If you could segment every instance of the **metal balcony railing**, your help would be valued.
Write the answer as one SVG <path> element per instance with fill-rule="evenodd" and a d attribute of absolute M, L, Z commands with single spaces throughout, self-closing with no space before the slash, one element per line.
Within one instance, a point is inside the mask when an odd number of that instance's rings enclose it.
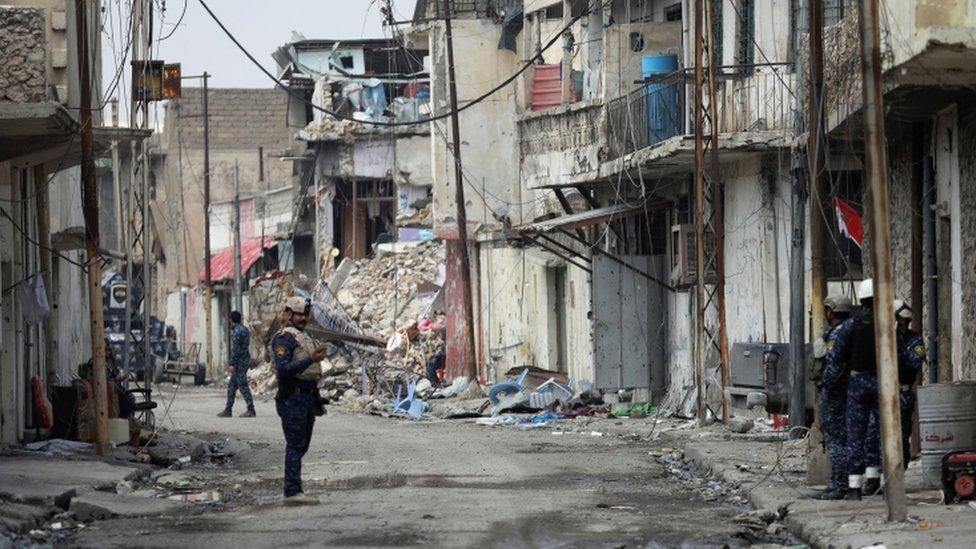
<path fill-rule="evenodd" d="M 683 69 L 670 74 L 649 78 L 637 89 L 624 96 L 611 100 L 607 105 L 609 157 L 617 158 L 659 143 L 674 136 L 693 133 L 694 81 L 693 70 Z M 719 133 L 793 131 L 795 102 L 793 89 L 795 81 L 792 63 L 769 63 L 755 65 L 722 67 L 718 69 L 716 121 Z M 706 127 L 704 131 L 709 135 L 712 128 Z"/>

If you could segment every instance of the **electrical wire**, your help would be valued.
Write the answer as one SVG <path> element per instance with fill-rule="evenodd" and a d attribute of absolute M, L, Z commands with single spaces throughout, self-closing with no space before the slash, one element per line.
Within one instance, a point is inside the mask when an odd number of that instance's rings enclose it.
<path fill-rule="evenodd" d="M 216 15 L 207 4 L 205 0 L 198 0 L 200 4 L 223 32 L 256 67 L 290 95 L 305 104 L 335 119 L 376 126 L 389 127 L 397 127 L 414 126 L 428 123 L 447 118 L 460 113 L 484 101 L 513 82 L 523 73 L 534 65 L 535 61 L 542 59 L 542 54 L 558 41 L 563 33 L 584 16 L 592 12 L 592 7 L 588 5 L 586 9 L 576 16 L 557 34 L 516 72 L 491 89 L 457 109 L 416 121 L 405 122 L 364 121 L 349 117 L 345 117 L 315 104 L 291 88 L 270 72 L 249 52 Z"/>

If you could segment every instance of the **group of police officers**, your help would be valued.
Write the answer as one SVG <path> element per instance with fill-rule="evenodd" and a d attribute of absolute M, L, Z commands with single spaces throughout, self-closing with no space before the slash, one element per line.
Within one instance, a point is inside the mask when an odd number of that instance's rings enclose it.
<path fill-rule="evenodd" d="M 828 296 L 823 303 L 829 328 L 815 347 L 815 356 L 821 360 L 822 369 L 816 377 L 822 429 L 827 453 L 831 463 L 830 480 L 825 490 L 814 496 L 820 500 L 860 500 L 863 495 L 882 494 L 880 427 L 878 404 L 878 386 L 873 313 L 874 301 L 873 280 L 865 279 L 858 288 L 860 307 L 854 308 L 850 299 L 845 296 Z M 915 404 L 915 382 L 921 371 L 926 354 L 922 336 L 909 328 L 914 313 L 903 300 L 896 300 L 893 304 L 897 326 L 896 338 L 903 452 L 902 463 L 906 468 L 910 458 L 909 440 Z"/>

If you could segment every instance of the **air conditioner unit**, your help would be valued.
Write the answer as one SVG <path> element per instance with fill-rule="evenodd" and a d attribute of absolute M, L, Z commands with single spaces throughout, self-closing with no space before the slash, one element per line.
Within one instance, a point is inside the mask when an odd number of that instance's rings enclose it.
<path fill-rule="evenodd" d="M 672 226 L 671 231 L 671 255 L 672 259 L 671 284 L 677 287 L 687 287 L 696 284 L 697 277 L 696 233 L 694 224 L 681 224 Z M 714 250 L 714 235 L 706 232 L 705 245 L 707 250 Z M 715 279 L 714 270 L 709 270 L 705 275 L 707 283 L 714 283 Z"/>

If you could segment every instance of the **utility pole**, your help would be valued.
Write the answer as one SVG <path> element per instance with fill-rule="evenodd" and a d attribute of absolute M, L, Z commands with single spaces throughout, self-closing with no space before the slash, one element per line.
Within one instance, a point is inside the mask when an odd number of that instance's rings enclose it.
<path fill-rule="evenodd" d="M 885 128 L 882 85 L 878 0 L 861 0 L 861 51 L 863 84 L 865 163 L 868 186 L 869 218 L 872 241 L 871 256 L 874 275 L 874 309 L 882 451 L 885 479 L 884 494 L 888 511 L 888 521 L 904 522 L 907 518 L 900 419 L 898 371 L 895 344 L 895 322 L 892 304 L 894 297 L 893 274 L 890 253 L 890 232 L 888 202 L 887 161 L 885 143 Z"/>
<path fill-rule="evenodd" d="M 98 197 L 95 176 L 91 81 L 92 73 L 89 61 L 88 24 L 90 0 L 82 0 L 76 3 L 76 26 L 77 30 L 80 96 L 81 150 L 81 171 L 83 208 L 86 227 L 86 250 L 90 315 L 90 326 L 96 417 L 94 450 L 97 456 L 104 455 L 108 442 L 108 411 L 103 309 L 101 285 L 102 271 L 98 237 Z"/>
<path fill-rule="evenodd" d="M 471 264 L 468 245 L 462 164 L 460 149 L 461 140 L 459 126 L 457 90 L 456 85 L 450 0 L 443 0 L 448 68 L 448 72 L 452 133 L 452 142 L 455 172 L 455 186 L 456 218 L 460 251 L 464 304 L 464 336 L 466 344 L 464 365 L 471 380 L 477 378 L 477 368 L 474 355 L 475 345 L 471 275 Z"/>
<path fill-rule="evenodd" d="M 723 421 L 730 417 L 729 403 L 725 393 L 729 380 L 729 353 L 725 318 L 724 231 L 723 193 L 718 152 L 720 127 L 717 115 L 716 68 L 712 27 L 712 7 L 703 0 L 695 0 L 695 83 L 694 88 L 695 178 L 696 319 L 694 332 L 695 380 L 697 391 L 697 418 L 700 426 L 707 422 L 707 376 L 710 369 L 718 369 L 720 377 Z M 705 366 L 714 354 L 718 353 L 718 365 Z M 718 325 L 710 330 L 706 323 L 714 316 Z M 709 125 L 707 141 L 705 134 L 706 120 Z M 710 274 L 716 277 L 714 281 L 707 280 Z M 710 160 L 706 166 L 706 153 Z"/>
<path fill-rule="evenodd" d="M 210 224 L 210 165 L 209 134 L 208 85 L 209 74 L 205 71 L 202 76 L 203 84 L 202 100 L 203 108 L 204 144 L 204 217 L 205 277 L 204 283 L 205 291 L 204 305 L 205 309 L 205 366 L 207 375 L 214 375 L 212 356 L 212 294 Z"/>
<path fill-rule="evenodd" d="M 53 289 L 51 276 L 50 225 L 49 200 L 48 180 L 43 165 L 36 165 L 34 169 L 35 205 L 37 218 L 37 230 L 39 269 L 45 288 L 45 293 L 49 298 L 49 303 L 54 302 L 50 298 Z M 48 383 L 52 383 L 56 375 L 54 361 L 54 331 L 52 314 L 43 319 L 43 359 L 44 369 Z"/>
<path fill-rule="evenodd" d="M 939 379 L 938 359 L 939 355 L 938 345 L 939 341 L 938 286 L 938 270 L 935 207 L 936 209 L 936 189 L 934 175 L 934 169 L 932 156 L 926 154 L 923 165 L 924 199 L 922 205 L 924 238 L 925 274 L 927 292 L 926 299 L 926 330 L 925 330 L 928 366 L 927 379 L 928 383 L 938 383 Z"/>
<path fill-rule="evenodd" d="M 263 146 L 258 148 L 259 185 L 263 192 L 263 197 L 261 211 L 261 245 L 264 246 L 264 241 L 266 233 L 266 219 L 268 215 L 268 200 L 269 190 L 265 181 L 264 172 Z"/>
<path fill-rule="evenodd" d="M 806 417 L 806 355 L 805 350 L 806 328 L 806 310 L 805 269 L 807 206 L 808 192 L 807 157 L 799 147 L 794 147 L 791 156 L 791 229 L 789 264 L 789 341 L 790 361 L 789 380 L 790 392 L 788 412 L 790 420 L 789 438 L 799 438 L 803 435 L 802 430 L 791 428 L 804 426 Z M 798 71 L 798 81 L 794 117 L 794 136 L 801 136 L 805 128 L 804 112 L 806 89 L 802 71 Z"/>
<path fill-rule="evenodd" d="M 241 247 L 240 202 L 239 173 L 239 167 L 238 162 L 235 158 L 233 177 L 234 194 L 233 209 L 234 220 L 233 225 L 234 267 L 235 278 L 234 281 L 234 305 L 236 310 L 242 313 L 243 305 L 242 289 L 243 282 L 242 271 Z"/>

